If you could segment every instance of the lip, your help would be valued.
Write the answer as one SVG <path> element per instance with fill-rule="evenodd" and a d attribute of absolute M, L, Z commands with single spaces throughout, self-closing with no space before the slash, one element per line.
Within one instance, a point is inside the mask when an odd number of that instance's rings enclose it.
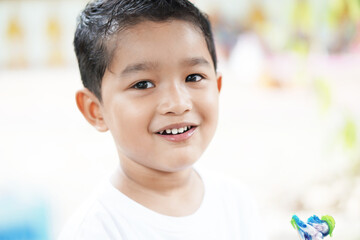
<path fill-rule="evenodd" d="M 196 127 L 199 125 L 191 122 L 181 122 L 183 123 L 179 123 L 168 125 L 159 129 L 154 132 L 154 133 L 158 133 L 162 131 L 165 131 L 167 129 L 182 128 L 187 126 Z"/>
<path fill-rule="evenodd" d="M 159 136 L 166 140 L 172 142 L 180 142 L 188 140 L 190 138 L 191 138 L 197 129 L 197 126 L 191 126 L 193 127 L 189 130 L 183 133 L 174 135 L 162 135 L 157 133 L 155 134 Z M 189 125 L 185 125 L 183 126 L 187 126 Z M 177 127 L 172 127 L 175 128 Z M 170 128 L 165 128 L 168 129 Z"/>

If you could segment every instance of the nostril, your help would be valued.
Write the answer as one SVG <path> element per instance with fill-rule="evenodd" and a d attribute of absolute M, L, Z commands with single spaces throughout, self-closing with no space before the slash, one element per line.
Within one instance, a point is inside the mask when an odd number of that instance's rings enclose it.
<path fill-rule="evenodd" d="M 192 102 L 188 91 L 183 89 L 182 87 L 177 86 L 173 86 L 168 88 L 165 88 L 161 95 L 161 99 L 158 110 L 161 114 L 176 115 L 180 115 L 191 110 L 192 106 Z"/>

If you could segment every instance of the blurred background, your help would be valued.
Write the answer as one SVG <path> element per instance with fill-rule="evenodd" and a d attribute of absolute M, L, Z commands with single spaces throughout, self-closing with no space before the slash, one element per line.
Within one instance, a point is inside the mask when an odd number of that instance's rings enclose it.
<path fill-rule="evenodd" d="M 291 215 L 296 214 L 305 221 L 312 214 L 334 216 L 336 223 L 333 240 L 360 240 L 360 46 L 360 0 L 247 0 L 195 0 L 195 4 L 208 13 L 213 25 L 219 60 L 219 70 L 223 75 L 223 87 L 220 100 L 221 109 L 219 126 L 215 138 L 197 165 L 200 169 L 204 168 L 234 177 L 250 186 L 258 202 L 264 225 L 270 240 L 283 240 L 298 239 L 290 223 Z M 55 239 L 66 221 L 91 192 L 98 181 L 109 174 L 118 163 L 116 151 L 109 133 L 101 134 L 90 127 L 78 111 L 75 104 L 75 91 L 82 86 L 73 49 L 72 42 L 77 16 L 87 1 L 46 0 L 0 0 L 0 239 L 15 240 L 40 240 Z"/>

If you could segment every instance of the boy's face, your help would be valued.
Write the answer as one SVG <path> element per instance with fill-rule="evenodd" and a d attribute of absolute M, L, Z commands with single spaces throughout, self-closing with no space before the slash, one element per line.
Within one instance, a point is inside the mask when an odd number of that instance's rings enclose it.
<path fill-rule="evenodd" d="M 222 78 L 216 76 L 212 60 L 203 35 L 190 24 L 183 21 L 175 20 L 161 23 L 147 21 L 140 23 L 121 33 L 121 37 L 119 37 L 113 59 L 103 78 L 101 92 L 103 100 L 100 109 L 106 126 L 112 133 L 123 167 L 130 163 L 142 167 L 168 172 L 175 172 L 189 167 L 200 157 L 212 138 L 216 129 L 218 114 L 218 97 Z M 166 134 L 166 130 L 172 132 Z"/>

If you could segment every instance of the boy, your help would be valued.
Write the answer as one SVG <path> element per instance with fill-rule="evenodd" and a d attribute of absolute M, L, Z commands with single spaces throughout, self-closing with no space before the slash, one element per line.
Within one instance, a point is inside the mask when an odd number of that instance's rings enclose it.
<path fill-rule="evenodd" d="M 119 157 L 119 167 L 111 178 L 85 209 L 69 223 L 62 235 L 61 239 L 194 239 L 241 239 L 245 240 L 262 239 L 259 233 L 258 220 L 254 214 L 251 201 L 243 191 L 217 179 L 211 178 L 194 170 L 192 166 L 199 158 L 209 143 L 216 129 L 218 114 L 218 98 L 221 87 L 221 77 L 216 72 L 216 54 L 209 21 L 194 5 L 185 0 L 99 0 L 88 4 L 80 16 L 74 42 L 82 80 L 85 88 L 77 92 L 76 97 L 78 108 L 90 124 L 100 131 L 110 130 L 115 142 Z"/>

